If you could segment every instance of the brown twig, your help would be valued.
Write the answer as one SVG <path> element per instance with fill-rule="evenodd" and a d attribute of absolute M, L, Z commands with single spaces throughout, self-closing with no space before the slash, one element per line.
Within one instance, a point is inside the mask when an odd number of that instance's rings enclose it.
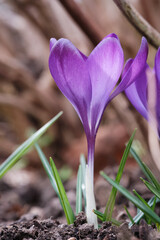
<path fill-rule="evenodd" d="M 156 48 L 158 48 L 160 45 L 160 33 L 149 24 L 127 0 L 113 0 L 118 7 L 129 21 L 141 34 L 145 36 L 150 43 L 151 44 Z"/>
<path fill-rule="evenodd" d="M 80 8 L 75 1 L 71 0 L 59 0 L 63 6 L 64 6 L 71 16 L 78 24 L 81 28 L 86 34 L 95 46 L 96 45 L 102 40 L 102 39 L 105 35 L 105 33 L 99 28 L 101 27 L 97 25 L 95 21 L 91 20 L 89 16 L 88 18 L 88 15 L 84 14 L 82 10 Z"/>

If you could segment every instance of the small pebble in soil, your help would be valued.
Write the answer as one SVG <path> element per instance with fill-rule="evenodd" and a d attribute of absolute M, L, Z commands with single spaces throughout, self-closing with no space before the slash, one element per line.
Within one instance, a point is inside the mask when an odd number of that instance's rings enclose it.
<path fill-rule="evenodd" d="M 72 237 L 67 240 L 78 240 L 74 237 Z"/>

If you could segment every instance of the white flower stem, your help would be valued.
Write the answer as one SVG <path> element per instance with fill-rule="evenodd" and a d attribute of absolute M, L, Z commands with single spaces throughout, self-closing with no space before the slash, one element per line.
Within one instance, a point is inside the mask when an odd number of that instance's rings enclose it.
<path fill-rule="evenodd" d="M 88 139 L 88 164 L 86 167 L 86 180 L 85 178 L 86 186 L 86 211 L 87 221 L 89 224 L 93 224 L 96 229 L 98 228 L 97 216 L 93 213 L 93 209 L 96 209 L 96 206 L 94 192 L 94 158 L 95 142 L 95 138 L 91 139 Z"/>
<path fill-rule="evenodd" d="M 91 174 L 90 170 L 88 165 L 86 165 L 86 180 L 85 178 L 86 186 L 86 210 L 87 222 L 90 224 L 94 225 L 94 228 L 98 228 L 97 216 L 94 214 L 93 209 L 96 209 L 95 199 L 94 194 L 94 190 Z"/>

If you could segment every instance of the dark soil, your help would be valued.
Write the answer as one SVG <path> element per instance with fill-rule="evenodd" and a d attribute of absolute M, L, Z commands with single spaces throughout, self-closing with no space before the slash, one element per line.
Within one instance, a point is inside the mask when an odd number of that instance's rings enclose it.
<path fill-rule="evenodd" d="M 143 219 L 139 226 L 133 226 L 129 231 L 127 223 L 123 223 L 120 227 L 113 226 L 108 222 L 102 224 L 101 228 L 97 230 L 91 225 L 87 224 L 86 218 L 82 211 L 77 217 L 74 224 L 69 225 L 65 224 L 60 224 L 58 220 L 54 220 L 51 218 L 43 220 L 36 219 L 36 217 L 30 220 L 23 218 L 11 224 L 1 227 L 0 228 L 0 240 L 24 240 L 28 239 L 47 240 L 75 240 L 81 239 L 92 240 L 96 239 L 101 240 L 118 240 L 116 239 L 122 240 L 129 239 L 134 240 L 139 239 L 143 240 L 158 239 L 156 235 L 157 235 L 156 231 L 152 227 L 147 225 Z"/>
<path fill-rule="evenodd" d="M 147 225 L 145 221 L 142 219 L 139 225 L 135 225 L 130 229 L 128 229 L 128 220 L 123 208 L 124 203 L 127 206 L 133 217 L 136 213 L 134 206 L 128 202 L 122 195 L 118 194 L 114 214 L 114 218 L 123 222 L 120 227 L 113 226 L 108 222 L 101 224 L 101 226 L 98 230 L 94 229 L 92 225 L 87 224 L 86 218 L 83 212 L 76 217 L 75 223 L 67 226 L 59 201 L 54 192 L 48 179 L 45 178 L 34 173 L 26 173 L 31 177 L 25 178 L 25 172 L 19 171 L 15 172 L 11 170 L 10 174 L 0 181 L 0 240 L 30 240 L 34 239 L 41 240 L 49 239 L 68 240 L 84 239 L 123 240 L 134 240 L 138 239 L 145 240 L 153 240 L 160 239 L 160 235 L 156 230 L 154 226 Z M 122 181 L 122 185 L 128 188 L 133 188 L 133 182 L 135 189 L 140 192 L 142 196 L 148 200 L 151 196 L 150 194 L 141 183 L 138 179 L 139 172 L 132 169 L 132 172 L 128 171 L 127 170 Z M 106 201 L 112 187 L 101 178 L 97 178 L 95 186 L 95 193 L 97 197 L 96 201 L 99 209 L 103 212 Z M 75 209 L 75 190 L 76 184 L 75 179 L 65 182 L 65 188 L 73 210 Z M 117 169 L 107 169 L 107 174 L 114 178 L 117 171 Z M 23 175 L 23 181 L 20 180 Z M 157 208 L 157 213 L 160 211 Z"/>

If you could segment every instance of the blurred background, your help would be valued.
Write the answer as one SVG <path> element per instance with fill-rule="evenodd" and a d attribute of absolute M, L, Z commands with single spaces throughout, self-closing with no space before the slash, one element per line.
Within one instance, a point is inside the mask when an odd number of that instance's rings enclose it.
<path fill-rule="evenodd" d="M 142 37 L 126 19 L 122 14 L 113 1 L 99 0 L 14 0 L 0 0 L 0 162 L 4 161 L 16 148 L 20 144 L 36 130 L 62 110 L 64 113 L 61 117 L 49 130 L 45 136 L 41 139 L 40 143 L 47 157 L 52 156 L 59 168 L 65 165 L 71 166 L 76 171 L 79 161 L 79 157 L 81 153 L 87 154 L 85 135 L 80 121 L 71 105 L 60 92 L 51 76 L 48 68 L 49 46 L 49 41 L 51 37 L 58 38 L 67 38 L 73 42 L 84 54 L 89 55 L 92 50 L 101 39 L 108 34 L 114 32 L 119 36 L 122 46 L 124 50 L 125 60 L 131 57 L 135 57 L 140 45 Z M 105 111 L 98 133 L 96 144 L 95 167 L 97 172 L 106 166 L 111 165 L 118 164 L 121 158 L 126 143 L 135 128 L 138 128 L 134 144 L 142 157 L 144 157 L 146 162 L 151 163 L 151 159 L 148 153 L 147 132 L 147 122 L 134 110 L 123 93 L 111 102 Z M 130 0 L 135 7 L 150 24 L 160 31 L 160 0 L 154 0 L 150 1 L 142 0 Z M 41 163 L 35 151 L 31 151 L 28 155 L 24 157 L 23 162 L 29 168 L 41 168 Z M 150 46 L 148 62 L 153 67 L 156 50 Z M 131 159 L 128 164 L 133 164 Z"/>

